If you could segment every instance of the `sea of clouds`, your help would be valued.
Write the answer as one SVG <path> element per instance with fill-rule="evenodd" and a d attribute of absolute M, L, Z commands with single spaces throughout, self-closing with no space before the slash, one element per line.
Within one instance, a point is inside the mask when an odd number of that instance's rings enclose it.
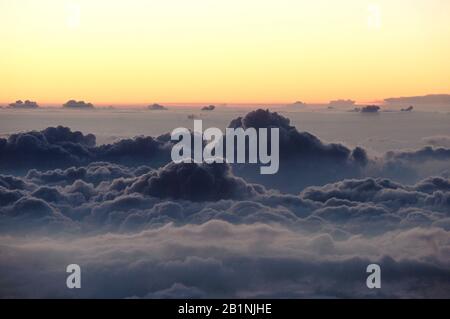
<path fill-rule="evenodd" d="M 111 144 L 97 145 L 95 135 L 77 132 L 65 127 L 50 127 L 44 130 L 12 134 L 0 140 L 0 297 L 88 297 L 138 298 L 269 297 L 380 297 L 450 297 L 450 148 L 429 146 L 420 149 L 392 151 L 375 157 L 362 147 L 351 148 L 339 143 L 328 143 L 291 125 L 289 119 L 274 112 L 257 110 L 231 121 L 229 127 L 280 128 L 280 172 L 274 176 L 260 175 L 258 164 L 177 164 L 170 162 L 172 143 L 169 133 L 156 137 L 140 137 L 121 140 Z M 376 262 L 382 266 L 382 289 L 374 291 L 366 287 L 366 266 Z M 65 286 L 66 265 L 78 263 L 82 270 L 82 289 L 70 290 Z"/>

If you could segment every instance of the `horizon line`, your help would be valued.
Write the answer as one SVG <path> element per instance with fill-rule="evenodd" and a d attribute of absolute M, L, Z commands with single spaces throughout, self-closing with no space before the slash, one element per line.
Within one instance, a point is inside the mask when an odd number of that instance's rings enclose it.
<path fill-rule="evenodd" d="M 214 105 L 217 106 L 225 106 L 266 105 L 274 105 L 287 106 L 295 104 L 298 102 L 302 102 L 306 105 L 326 105 L 333 101 L 340 100 L 352 100 L 350 99 L 334 99 L 336 100 L 322 101 L 315 101 L 311 102 L 298 100 L 298 101 L 289 102 L 271 101 L 255 101 L 233 102 L 152 102 L 148 103 L 142 102 L 97 102 L 90 100 L 76 100 L 79 101 L 83 101 L 86 103 L 91 103 L 95 106 L 99 106 L 103 107 L 114 106 L 139 107 L 145 107 L 153 104 L 157 104 L 177 107 Z M 0 105 L 6 106 L 19 100 L 24 101 L 28 100 L 33 101 L 39 104 L 39 106 L 58 107 L 62 107 L 68 100 L 64 102 L 49 102 L 30 99 L 18 99 L 14 101 L 5 102 L 0 101 Z M 385 100 L 369 100 L 367 101 L 355 101 L 355 105 L 360 105 L 370 103 L 384 104 Z"/>
<path fill-rule="evenodd" d="M 149 105 L 156 104 L 179 107 L 194 106 L 203 106 L 207 105 L 224 106 L 230 105 L 231 106 L 260 105 L 272 105 L 287 106 L 295 104 L 298 102 L 302 102 L 306 105 L 326 105 L 333 101 L 344 100 L 350 100 L 355 102 L 354 105 L 361 105 L 373 103 L 380 104 L 385 104 L 387 99 L 393 98 L 391 96 L 387 98 L 380 98 L 364 100 L 354 100 L 351 98 L 337 98 L 324 101 L 306 101 L 299 99 L 295 101 L 217 101 L 213 102 L 197 101 L 193 102 L 183 101 L 171 101 L 135 102 L 102 102 L 104 101 L 96 102 L 91 100 L 87 100 L 70 98 L 64 102 L 58 101 L 41 101 L 30 98 L 22 99 L 16 99 L 13 101 L 0 101 L 0 106 L 6 106 L 19 100 L 24 101 L 28 100 L 36 102 L 41 106 L 56 107 L 61 106 L 68 101 L 71 100 L 83 101 L 87 103 L 91 103 L 95 106 L 106 107 L 110 106 L 133 107 L 145 107 Z M 416 95 L 399 95 L 394 98 L 417 97 L 436 95 L 450 95 L 450 93 L 426 93 L 428 94 Z"/>

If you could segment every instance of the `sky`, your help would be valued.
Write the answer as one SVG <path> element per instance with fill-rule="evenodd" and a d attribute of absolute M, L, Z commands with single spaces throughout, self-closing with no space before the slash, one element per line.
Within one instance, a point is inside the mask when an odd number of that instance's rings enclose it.
<path fill-rule="evenodd" d="M 178 103 L 216 102 L 227 103 L 290 103 L 299 100 L 311 103 L 318 103 L 341 98 L 365 102 L 391 97 L 450 92 L 450 0 L 344 0 L 340 1 L 328 0 L 305 1 L 297 0 L 167 0 L 163 1 L 141 0 L 0 0 L 0 103 L 8 103 L 20 99 L 31 99 L 43 103 L 62 103 L 73 98 L 101 104 Z"/>

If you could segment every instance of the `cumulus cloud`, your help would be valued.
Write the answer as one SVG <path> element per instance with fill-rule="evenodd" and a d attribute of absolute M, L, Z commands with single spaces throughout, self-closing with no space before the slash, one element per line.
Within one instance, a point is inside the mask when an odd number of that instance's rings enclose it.
<path fill-rule="evenodd" d="M 413 106 L 410 106 L 406 108 L 402 108 L 401 111 L 402 112 L 411 112 L 415 109 L 414 108 Z"/>
<path fill-rule="evenodd" d="M 26 179 L 37 184 L 52 185 L 69 185 L 78 180 L 80 180 L 97 185 L 103 181 L 111 181 L 118 178 L 129 178 L 149 171 L 152 169 L 146 166 L 142 166 L 135 168 L 130 168 L 123 166 L 105 162 L 95 162 L 86 166 L 80 167 L 72 167 L 65 169 L 58 169 L 46 171 L 39 171 L 35 169 L 30 170 L 26 175 Z"/>
<path fill-rule="evenodd" d="M 171 163 L 156 172 L 152 172 L 141 177 L 129 187 L 128 192 L 137 192 L 150 195 L 161 198 L 178 199 L 184 199 L 194 201 L 213 201 L 222 199 L 237 198 L 247 198 L 264 191 L 263 187 L 256 185 L 249 185 L 243 180 L 232 175 L 228 164 L 213 164 L 209 165 L 203 164 L 198 165 L 193 163 L 181 163 L 179 164 Z"/>
<path fill-rule="evenodd" d="M 107 163 L 96 163 L 84 167 L 42 172 L 33 170 L 24 178 L 0 176 L 0 200 L 2 204 L 3 222 L 9 225 L 18 216 L 32 219 L 36 217 L 42 228 L 47 227 L 46 219 L 38 219 L 44 216 L 61 216 L 81 225 L 85 230 L 95 229 L 99 231 L 133 231 L 172 222 L 179 224 L 202 223 L 215 219 L 224 220 L 235 224 L 260 222 L 281 224 L 312 229 L 321 230 L 338 225 L 335 231 L 361 234 L 382 232 L 400 227 L 440 225 L 446 227 L 442 221 L 449 217 L 450 201 L 450 179 L 443 177 L 431 177 L 412 185 L 405 185 L 386 179 L 373 179 L 345 180 L 319 187 L 308 187 L 297 195 L 282 194 L 275 190 L 269 190 L 260 185 L 250 183 L 234 175 L 228 164 L 169 164 L 157 170 L 146 167 L 130 169 Z M 25 207 L 36 207 L 37 214 L 30 216 L 32 210 Z M 28 228 L 20 223 L 16 227 Z"/>
<path fill-rule="evenodd" d="M 380 107 L 375 105 L 370 105 L 366 106 L 362 108 L 361 108 L 360 112 L 363 113 L 378 113 L 380 109 Z"/>
<path fill-rule="evenodd" d="M 133 139 L 124 139 L 112 144 L 96 146 L 96 137 L 92 134 L 85 135 L 77 131 L 73 132 L 67 127 L 58 126 L 48 128 L 42 131 L 35 131 L 13 134 L 6 139 L 0 138 L 0 172 L 25 172 L 30 169 L 44 169 L 67 168 L 73 166 L 80 166 L 99 161 L 106 161 L 119 164 L 138 165 L 153 164 L 159 166 L 170 161 L 170 142 L 161 139 L 149 137 L 137 137 Z"/>
<path fill-rule="evenodd" d="M 35 109 L 39 107 L 39 106 L 36 102 L 28 100 L 22 101 L 23 100 L 19 100 L 15 102 L 10 104 L 9 105 L 10 108 L 19 109 Z"/>
<path fill-rule="evenodd" d="M 328 105 L 331 107 L 350 107 L 354 106 L 356 102 L 352 100 L 348 99 L 349 100 L 339 99 L 341 100 L 336 100 L 330 101 Z"/>
<path fill-rule="evenodd" d="M 234 176 L 228 164 L 169 164 L 162 168 L 154 170 L 144 166 L 133 169 L 129 169 L 108 163 L 95 163 L 83 167 L 41 172 L 33 169 L 23 178 L 0 175 L 0 200 L 5 206 L 0 210 L 5 212 L 4 221 L 9 221 L 7 211 L 22 213 L 15 204 L 24 198 L 43 201 L 47 208 L 76 222 L 80 222 L 88 228 L 100 226 L 110 230 L 143 228 L 173 221 L 180 223 L 192 222 L 199 223 L 216 218 L 232 221 L 237 223 L 262 220 L 283 222 L 295 219 L 298 212 L 305 208 L 301 199 L 267 190 L 261 185 L 250 184 L 241 178 Z M 285 200 L 287 208 L 274 208 Z M 263 197 L 263 204 L 257 202 Z M 44 220 L 42 226 L 47 226 Z"/>
<path fill-rule="evenodd" d="M 234 164 L 233 168 L 236 175 L 244 178 L 251 182 L 260 184 L 286 192 L 296 193 L 311 185 L 322 185 L 348 178 L 362 178 L 368 176 L 385 177 L 408 183 L 412 183 L 431 175 L 440 174 L 450 169 L 448 158 L 449 150 L 443 147 L 428 147 L 418 150 L 388 152 L 378 157 L 369 156 L 366 150 L 361 147 L 352 148 L 338 143 L 325 143 L 312 134 L 301 132 L 291 125 L 289 119 L 271 111 L 258 110 L 232 121 L 229 126 L 233 128 L 280 128 L 280 171 L 274 175 L 260 175 L 259 165 L 249 164 Z M 110 144 L 96 146 L 96 137 L 91 134 L 84 134 L 61 126 L 46 129 L 42 131 L 34 131 L 14 134 L 6 138 L 0 138 L 0 173 L 26 174 L 30 169 L 51 170 L 85 166 L 97 162 L 105 162 L 128 167 L 146 166 L 156 168 L 160 168 L 171 162 L 170 153 L 174 142 L 170 140 L 170 134 L 165 134 L 155 138 L 141 136 L 130 139 L 123 139 Z M 290 182 L 286 183 L 286 177 Z"/>
<path fill-rule="evenodd" d="M 35 167 L 40 168 L 52 168 L 67 165 L 74 165 L 79 164 L 85 160 L 91 158 L 92 154 L 89 149 L 95 142 L 95 136 L 90 134 L 84 135 L 80 132 L 72 132 L 69 128 L 58 127 L 56 128 L 49 128 L 39 132 L 35 131 L 24 133 L 13 134 L 6 139 L 0 139 L 0 151 L 2 155 L 0 159 L 0 164 L 3 171 L 23 169 L 27 169 Z"/>
<path fill-rule="evenodd" d="M 168 108 L 162 105 L 158 104 L 154 104 L 147 106 L 147 109 L 150 110 L 157 111 L 161 111 L 168 110 Z"/>
<path fill-rule="evenodd" d="M 429 146 L 414 150 L 406 150 L 390 151 L 384 154 L 379 163 L 378 169 L 369 173 L 372 176 L 382 176 L 397 180 L 401 182 L 412 183 L 416 182 L 428 176 L 438 175 L 442 175 L 450 169 L 450 149 L 442 147 L 436 147 Z"/>
<path fill-rule="evenodd" d="M 391 151 L 386 154 L 386 159 L 391 160 L 406 160 L 411 162 L 422 163 L 428 161 L 446 161 L 450 159 L 450 149 L 442 148 L 444 147 L 434 148 L 429 146 L 418 150 L 406 151 Z"/>
<path fill-rule="evenodd" d="M 63 104 L 64 109 L 65 108 L 78 109 L 93 109 L 94 107 L 95 106 L 91 103 L 86 102 L 82 101 L 70 100 Z"/>
<path fill-rule="evenodd" d="M 303 200 L 323 203 L 322 207 L 314 211 L 313 215 L 337 225 L 343 225 L 346 230 L 364 232 L 366 227 L 367 232 L 377 233 L 392 229 L 413 227 L 418 225 L 423 226 L 430 226 L 448 218 L 449 207 L 449 180 L 444 178 L 436 177 L 426 179 L 415 185 L 409 186 L 396 183 L 386 179 L 347 180 L 321 187 L 311 187 L 302 192 L 301 196 Z"/>
<path fill-rule="evenodd" d="M 217 108 L 213 105 L 209 105 L 209 106 L 202 107 L 201 110 L 204 111 L 212 111 L 216 109 Z"/>
<path fill-rule="evenodd" d="M 297 101 L 289 105 L 286 106 L 289 107 L 290 107 L 294 109 L 299 109 L 304 108 L 308 105 L 307 104 L 301 101 Z"/>
<path fill-rule="evenodd" d="M 278 174 L 262 176 L 252 165 L 235 165 L 236 174 L 244 177 L 249 180 L 285 191 L 296 192 L 310 185 L 319 185 L 344 178 L 361 176 L 362 170 L 368 162 L 368 156 L 365 150 L 359 147 L 351 149 L 342 144 L 330 143 L 325 143 L 313 135 L 306 132 L 299 132 L 295 127 L 290 125 L 290 120 L 275 112 L 260 109 L 249 113 L 245 116 L 236 119 L 231 122 L 229 128 L 278 128 L 280 133 L 280 169 Z M 291 181 L 286 184 L 286 177 Z"/>
<path fill-rule="evenodd" d="M 96 159 L 98 160 L 122 164 L 129 166 L 144 165 L 149 165 L 155 167 L 159 167 L 168 163 L 171 161 L 170 153 L 171 151 L 172 143 L 166 134 L 156 138 L 139 136 L 132 139 L 123 139 L 115 143 L 98 146 L 95 150 Z"/>

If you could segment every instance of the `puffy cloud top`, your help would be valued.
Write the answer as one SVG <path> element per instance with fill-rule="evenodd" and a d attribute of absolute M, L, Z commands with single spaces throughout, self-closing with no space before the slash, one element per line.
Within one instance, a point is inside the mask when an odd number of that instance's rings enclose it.
<path fill-rule="evenodd" d="M 334 100 L 329 102 L 329 106 L 332 107 L 349 107 L 354 106 L 356 102 L 352 100 L 348 99 L 349 100 L 344 100 L 340 99 L 342 100 Z"/>
<path fill-rule="evenodd" d="M 280 138 L 280 172 L 274 176 L 260 176 L 249 168 L 236 170 L 237 174 L 256 182 L 261 183 L 269 187 L 275 187 L 284 191 L 299 191 L 305 186 L 311 185 L 312 182 L 321 184 L 338 180 L 344 177 L 358 177 L 361 170 L 369 161 L 365 149 L 358 147 L 352 150 L 342 144 L 333 143 L 329 144 L 323 142 L 315 136 L 306 132 L 300 132 L 291 124 L 289 119 L 275 112 L 259 109 L 234 120 L 228 126 L 232 128 L 279 128 Z M 286 178 L 294 179 L 296 183 L 286 183 Z"/>
<path fill-rule="evenodd" d="M 206 106 L 201 109 L 203 111 L 211 111 L 215 110 L 216 107 L 213 105 L 208 105 L 210 106 Z"/>
<path fill-rule="evenodd" d="M 91 103 L 87 103 L 83 101 L 70 100 L 63 104 L 64 109 L 65 108 L 82 109 L 93 109 L 94 107 L 95 106 Z"/>
<path fill-rule="evenodd" d="M 129 192 L 137 192 L 161 198 L 178 199 L 182 199 L 194 201 L 216 201 L 222 199 L 231 199 L 248 198 L 264 191 L 263 187 L 256 185 L 252 185 L 248 184 L 243 180 L 232 175 L 228 164 L 208 164 L 181 163 L 179 164 L 171 163 L 157 171 L 142 176 L 129 188 Z"/>
<path fill-rule="evenodd" d="M 25 100 L 24 102 L 21 100 L 16 101 L 16 102 L 9 104 L 9 107 L 19 109 L 34 109 L 39 107 L 39 106 L 36 102 L 28 100 Z"/>
<path fill-rule="evenodd" d="M 378 113 L 380 109 L 380 107 L 376 105 L 370 105 L 366 106 L 362 108 L 361 108 L 360 112 L 363 113 Z"/>
<path fill-rule="evenodd" d="M 152 104 L 147 107 L 148 110 L 152 110 L 156 111 L 161 110 L 168 110 L 168 108 L 162 105 L 158 104 Z"/>
<path fill-rule="evenodd" d="M 149 164 L 158 166 L 170 162 L 170 148 L 171 142 L 163 139 L 155 139 L 151 137 L 138 137 L 134 139 L 127 139 L 111 144 L 96 146 L 96 137 L 92 134 L 85 135 L 77 131 L 73 132 L 68 128 L 60 126 L 48 128 L 42 131 L 34 131 L 14 134 L 5 139 L 0 138 L 0 172 L 22 172 L 31 169 L 43 169 L 66 168 L 73 166 L 82 166 L 93 162 L 104 161 L 135 166 Z"/>

